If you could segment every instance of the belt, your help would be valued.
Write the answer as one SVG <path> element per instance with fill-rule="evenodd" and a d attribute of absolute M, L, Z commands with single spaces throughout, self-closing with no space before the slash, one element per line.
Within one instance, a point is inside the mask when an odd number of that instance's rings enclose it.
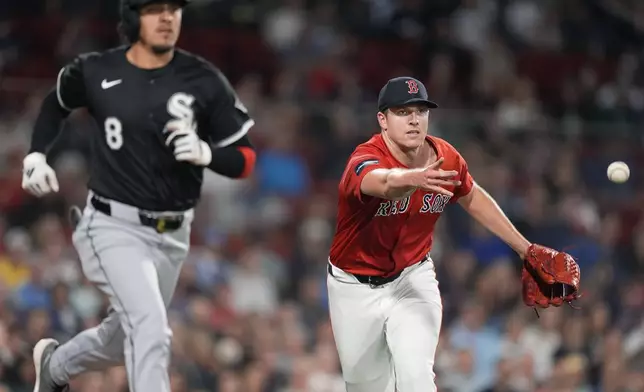
<path fill-rule="evenodd" d="M 184 220 L 184 215 L 182 214 L 163 216 L 152 216 L 142 211 L 138 211 L 138 217 L 140 222 L 143 226 L 154 228 L 159 233 L 169 232 L 177 230 L 182 227 Z M 94 196 L 92 196 L 90 200 L 93 207 L 97 210 L 107 215 L 112 216 L 112 210 L 111 206 L 108 202 L 101 200 Z"/>
<path fill-rule="evenodd" d="M 394 281 L 399 278 L 404 270 L 402 270 L 397 273 L 389 277 L 365 275 L 351 274 L 353 276 L 361 283 L 370 285 L 372 287 L 378 287 L 383 285 Z M 332 267 L 330 263 L 328 265 L 328 273 L 333 277 Z M 429 255 L 422 260 L 417 264 L 420 265 L 429 260 Z"/>
<path fill-rule="evenodd" d="M 352 274 L 359 282 L 364 284 L 368 284 L 373 287 L 377 287 L 395 281 L 403 273 L 400 271 L 394 275 L 387 277 L 362 275 Z"/>

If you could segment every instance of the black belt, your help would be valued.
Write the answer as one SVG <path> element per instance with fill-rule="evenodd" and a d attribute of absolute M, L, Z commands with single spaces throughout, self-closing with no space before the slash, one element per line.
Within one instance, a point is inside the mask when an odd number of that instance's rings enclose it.
<path fill-rule="evenodd" d="M 389 277 L 375 276 L 352 274 L 360 283 L 371 285 L 369 286 L 373 287 L 378 287 L 383 285 L 394 281 L 399 278 L 403 271 L 402 270 L 397 273 Z M 328 265 L 328 273 L 333 277 L 332 267 L 330 263 Z M 422 260 L 418 264 L 422 264 L 429 259 L 429 255 Z"/>
<path fill-rule="evenodd" d="M 153 228 L 159 233 L 169 232 L 177 230 L 183 226 L 184 216 L 183 214 L 179 215 L 163 216 L 157 217 L 151 216 L 143 212 L 139 211 L 138 215 L 140 223 L 145 226 Z M 107 215 L 111 216 L 111 205 L 108 203 L 101 200 L 94 196 L 91 196 L 91 205 L 97 210 Z"/>

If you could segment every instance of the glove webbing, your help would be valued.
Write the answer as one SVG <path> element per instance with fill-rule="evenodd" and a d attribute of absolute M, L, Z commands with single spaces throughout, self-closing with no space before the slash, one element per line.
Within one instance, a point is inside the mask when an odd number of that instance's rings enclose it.
<path fill-rule="evenodd" d="M 572 304 L 572 301 L 577 300 L 582 297 L 583 293 L 575 293 L 573 298 L 569 300 L 566 300 L 565 303 L 573 309 L 576 310 L 581 310 L 581 307 Z M 540 316 L 536 307 L 532 307 L 535 312 L 538 318 L 540 318 Z M 562 283 L 562 290 L 564 297 L 565 295 L 565 291 L 566 285 Z M 551 299 L 555 298 L 552 295 L 552 290 L 551 293 Z"/>
<path fill-rule="evenodd" d="M 583 293 L 579 293 L 575 293 L 573 298 L 565 301 L 572 309 L 580 311 L 581 307 L 573 305 L 571 301 L 577 300 L 583 296 Z M 566 295 L 566 284 L 561 283 L 562 287 L 562 296 L 565 297 Z M 534 311 L 538 318 L 541 318 L 536 307 L 533 307 Z M 562 251 L 565 251 L 574 247 L 575 246 L 568 246 L 564 247 Z M 552 276 L 556 276 L 551 270 L 546 272 Z M 554 299 L 553 290 L 551 290 L 551 295 L 550 300 Z M 570 256 L 577 262 L 573 255 Z M 554 263 L 554 256 L 552 260 Z"/>

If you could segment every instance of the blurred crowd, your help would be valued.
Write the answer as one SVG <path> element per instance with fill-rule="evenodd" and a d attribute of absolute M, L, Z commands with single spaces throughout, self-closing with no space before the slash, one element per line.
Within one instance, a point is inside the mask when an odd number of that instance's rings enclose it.
<path fill-rule="evenodd" d="M 329 243 L 334 231 L 337 181 L 353 148 L 378 130 L 375 117 L 377 90 L 389 77 L 405 74 L 420 78 L 442 108 L 434 111 L 429 132 L 445 138 L 462 151 L 476 180 L 491 193 L 529 240 L 571 252 L 582 268 L 582 309 L 559 308 L 535 313 L 521 303 L 519 261 L 511 250 L 454 206 L 441 218 L 433 255 L 443 296 L 444 320 L 436 366 L 438 389 L 444 392 L 644 392 L 644 136 L 640 129 L 644 118 L 644 2 L 633 0 L 371 0 L 269 1 L 195 0 L 185 14 L 182 46 L 216 63 L 230 78 L 257 123 L 250 136 L 259 149 L 257 172 L 249 181 L 233 181 L 208 173 L 193 232 L 193 249 L 185 265 L 169 312 L 173 331 L 172 392 L 342 392 L 344 388 L 327 313 L 325 271 Z M 61 193 L 39 201 L 21 191 L 21 164 L 42 96 L 52 85 L 59 68 L 75 54 L 119 44 L 115 31 L 117 11 L 114 1 L 23 0 L 0 5 L 0 392 L 27 392 L 33 390 L 32 344 L 45 335 L 65 341 L 82 329 L 96 325 L 106 313 L 107 301 L 81 274 L 65 213 L 70 205 L 85 203 L 88 116 L 81 111 L 70 118 L 49 156 L 61 181 Z M 71 386 L 74 392 L 127 392 L 123 366 L 78 377 Z M 615 185 L 606 179 L 606 166 L 615 159 L 629 163 L 632 174 L 628 183 Z"/>

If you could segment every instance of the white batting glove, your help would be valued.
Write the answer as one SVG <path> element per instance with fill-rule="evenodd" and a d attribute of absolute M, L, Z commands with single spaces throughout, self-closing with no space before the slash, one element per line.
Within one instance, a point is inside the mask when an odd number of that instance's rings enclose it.
<path fill-rule="evenodd" d="M 59 192 L 59 186 L 55 171 L 48 165 L 44 154 L 37 152 L 33 152 L 25 157 L 23 161 L 23 169 L 22 188 L 29 193 L 37 197 L 41 197 L 52 192 Z"/>
<path fill-rule="evenodd" d="M 206 166 L 212 161 L 212 152 L 208 143 L 200 139 L 196 130 L 196 123 L 185 120 L 173 120 L 166 123 L 166 129 L 169 133 L 166 142 L 166 146 L 174 145 L 174 156 L 177 161 L 182 161 L 191 163 L 195 165 Z"/>

